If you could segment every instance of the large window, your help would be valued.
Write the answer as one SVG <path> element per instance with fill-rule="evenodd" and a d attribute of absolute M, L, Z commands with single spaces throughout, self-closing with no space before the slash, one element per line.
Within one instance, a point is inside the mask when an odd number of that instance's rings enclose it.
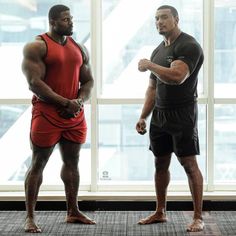
<path fill-rule="evenodd" d="M 158 33 L 155 27 L 155 12 L 158 6 L 163 4 L 173 5 L 179 12 L 181 30 L 195 37 L 203 47 L 205 54 L 204 65 L 199 74 L 198 92 L 199 96 L 199 112 L 198 123 L 201 153 L 198 158 L 198 162 L 204 177 L 205 190 L 231 190 L 235 189 L 236 176 L 235 161 L 236 124 L 235 120 L 236 104 L 235 90 L 236 72 L 235 58 L 236 26 L 236 2 L 232 0 L 214 0 L 210 1 L 188 0 L 138 0 L 66 0 L 62 1 L 30 0 L 15 1 L 11 0 L 0 0 L 0 62 L 1 68 L 0 85 L 0 157 L 0 189 L 23 189 L 23 183 L 26 171 L 30 164 L 31 154 L 29 134 L 31 114 L 31 100 L 32 94 L 29 90 L 26 80 L 21 71 L 22 50 L 25 43 L 34 40 L 35 36 L 48 31 L 48 21 L 47 14 L 50 7 L 55 4 L 64 4 L 70 7 L 74 22 L 74 40 L 86 45 L 90 53 L 92 65 L 96 83 L 91 99 L 86 105 L 86 116 L 88 127 L 88 135 L 86 144 L 82 148 L 79 162 L 81 181 L 81 189 L 91 191 L 116 190 L 153 191 L 154 158 L 149 149 L 148 134 L 141 136 L 136 133 L 135 126 L 141 111 L 145 93 L 148 83 L 149 73 L 140 73 L 137 69 L 137 63 L 142 58 L 149 58 L 153 50 L 164 39 Z M 44 172 L 44 180 L 42 188 L 53 189 L 63 189 L 60 173 L 61 163 L 59 151 L 56 147 Z M 171 174 L 171 191 L 187 189 L 187 178 L 175 155 L 173 155 L 170 168 Z"/>

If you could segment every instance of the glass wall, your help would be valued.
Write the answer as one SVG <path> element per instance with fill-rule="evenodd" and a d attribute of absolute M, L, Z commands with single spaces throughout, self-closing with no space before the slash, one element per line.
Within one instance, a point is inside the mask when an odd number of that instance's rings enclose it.
<path fill-rule="evenodd" d="M 0 88 L 0 169 L 0 190 L 7 186 L 19 186 L 23 191 L 23 183 L 26 171 L 30 164 L 31 154 L 29 135 L 31 112 L 31 100 L 32 94 L 29 90 L 26 80 L 21 71 L 22 49 L 26 42 L 33 41 L 36 36 L 48 31 L 48 21 L 47 14 L 50 7 L 55 4 L 64 4 L 70 7 L 74 23 L 74 39 L 88 48 L 91 56 L 96 85 L 91 100 L 85 106 L 86 117 L 88 126 L 88 135 L 86 144 L 82 148 L 79 162 L 81 181 L 81 188 L 86 190 L 95 189 L 103 190 L 103 186 L 110 191 L 117 189 L 122 190 L 124 185 L 129 185 L 133 191 L 142 191 L 141 186 L 150 186 L 149 190 L 153 191 L 153 177 L 154 169 L 153 156 L 149 149 L 148 134 L 141 136 L 136 133 L 135 126 L 141 111 L 144 96 L 148 83 L 149 73 L 140 73 L 137 68 L 138 61 L 143 58 L 149 58 L 153 50 L 163 39 L 157 32 L 155 25 L 155 12 L 157 7 L 163 4 L 167 4 L 175 6 L 179 12 L 180 20 L 179 25 L 182 31 L 194 36 L 204 48 L 205 56 L 204 68 L 200 71 L 198 87 L 199 101 L 199 115 L 198 122 L 201 153 L 198 158 L 199 165 L 202 171 L 206 188 L 219 190 L 232 189 L 236 188 L 235 149 L 236 132 L 235 113 L 236 98 L 234 90 L 236 74 L 235 58 L 235 36 L 236 2 L 232 0 L 201 1 L 197 0 L 161 0 L 157 1 L 151 0 L 52 0 L 48 1 L 44 0 L 0 0 L 0 67 Z M 44 172 L 44 179 L 43 186 L 55 186 L 59 189 L 63 189 L 60 173 L 61 163 L 59 151 L 56 147 Z M 172 162 L 170 168 L 172 189 L 185 190 L 187 185 L 187 179 L 182 167 L 173 154 Z M 210 37 L 213 46 L 213 50 L 204 46 Z M 97 32 L 93 25 L 101 27 L 101 32 Z M 208 66 L 213 67 L 213 73 L 208 73 Z M 203 31 L 208 27 L 213 27 L 213 31 Z M 90 13 L 96 4 L 95 15 Z"/>
<path fill-rule="evenodd" d="M 214 91 L 216 103 L 214 107 L 214 136 L 215 140 L 214 144 L 214 157 L 215 161 L 214 172 L 214 179 L 216 184 L 219 184 L 224 186 L 231 185 L 235 186 L 236 182 L 236 167 L 235 152 L 236 132 L 235 128 L 236 122 L 235 110 L 236 106 L 236 95 L 235 91 L 236 87 L 236 64 L 235 60 L 236 50 L 236 23 L 235 19 L 236 15 L 236 2 L 232 0 L 225 0 L 221 1 L 217 0 L 215 3 L 215 28 L 214 67 Z"/>
<path fill-rule="evenodd" d="M 215 60 L 214 64 L 215 74 L 214 81 L 215 79 L 215 96 L 219 98 L 235 98 L 236 96 L 235 90 L 236 86 L 236 60 L 235 62 L 236 56 L 236 23 L 235 19 L 236 13 L 236 2 L 232 0 L 231 1 L 227 0 L 217 1 L 215 3 L 215 52 L 214 50 L 215 56 Z"/>
<path fill-rule="evenodd" d="M 214 132 L 215 140 L 214 150 L 215 156 L 215 174 L 214 178 L 217 183 L 230 184 L 236 184 L 236 158 L 235 160 L 236 152 L 236 148 L 235 144 L 236 136 L 236 105 L 234 104 L 226 105 L 228 104 L 216 104 L 215 107 L 215 134 Z"/>

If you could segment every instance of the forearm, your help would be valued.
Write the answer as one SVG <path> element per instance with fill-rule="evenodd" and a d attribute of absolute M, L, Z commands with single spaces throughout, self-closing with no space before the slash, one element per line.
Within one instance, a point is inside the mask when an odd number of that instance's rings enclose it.
<path fill-rule="evenodd" d="M 94 80 L 90 79 L 92 80 L 87 81 L 86 83 L 82 84 L 78 92 L 78 98 L 82 98 L 84 102 L 85 101 L 86 101 L 90 98 L 92 89 L 94 84 Z"/>
<path fill-rule="evenodd" d="M 152 62 L 150 62 L 147 69 L 151 71 L 154 75 L 156 75 L 158 79 L 162 81 L 164 83 L 171 85 L 175 85 L 180 84 L 180 83 L 182 80 L 181 75 L 178 71 L 173 68 L 169 68 L 158 65 Z"/>
<path fill-rule="evenodd" d="M 41 80 L 35 80 L 37 81 L 31 80 L 29 84 L 29 87 L 31 91 L 35 94 L 42 100 L 48 103 L 50 103 L 56 105 L 60 107 L 66 107 L 68 104 L 69 100 L 63 97 L 56 93 L 46 84 Z"/>
<path fill-rule="evenodd" d="M 154 88 L 148 88 L 145 95 L 145 99 L 144 103 L 140 117 L 140 119 L 146 119 L 151 113 L 155 105 L 155 96 L 156 92 Z"/>

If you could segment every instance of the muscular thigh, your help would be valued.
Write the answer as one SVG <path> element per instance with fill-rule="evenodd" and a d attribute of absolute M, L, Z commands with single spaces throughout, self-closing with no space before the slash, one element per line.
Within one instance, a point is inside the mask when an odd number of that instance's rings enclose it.
<path fill-rule="evenodd" d="M 59 143 L 59 148 L 63 162 L 66 163 L 73 163 L 77 164 L 79 160 L 80 149 L 81 149 L 82 144 L 73 142 L 62 138 Z"/>

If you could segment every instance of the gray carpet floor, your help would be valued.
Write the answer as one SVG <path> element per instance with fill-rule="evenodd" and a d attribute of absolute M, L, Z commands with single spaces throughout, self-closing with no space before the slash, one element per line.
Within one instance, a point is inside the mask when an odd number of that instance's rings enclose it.
<path fill-rule="evenodd" d="M 198 235 L 217 236 L 236 236 L 236 211 L 225 211 L 227 212 L 218 211 L 204 212 L 203 217 L 206 225 L 203 232 L 193 233 L 186 233 L 186 225 L 191 222 L 192 216 L 193 213 L 188 211 L 167 211 L 168 218 L 168 222 L 159 224 L 143 225 L 138 225 L 136 221 L 147 216 L 153 212 L 147 211 L 106 211 L 84 212 L 90 217 L 96 221 L 97 225 L 68 224 L 64 222 L 66 212 L 62 211 L 38 211 L 36 213 L 38 225 L 41 227 L 42 231 L 41 236 L 63 236 L 67 235 L 88 236 L 158 236 L 180 236 L 189 235 L 194 236 Z M 25 212 L 19 211 L 0 211 L 0 236 L 31 235 L 36 235 L 31 233 L 25 233 L 23 227 L 25 216 Z"/>

